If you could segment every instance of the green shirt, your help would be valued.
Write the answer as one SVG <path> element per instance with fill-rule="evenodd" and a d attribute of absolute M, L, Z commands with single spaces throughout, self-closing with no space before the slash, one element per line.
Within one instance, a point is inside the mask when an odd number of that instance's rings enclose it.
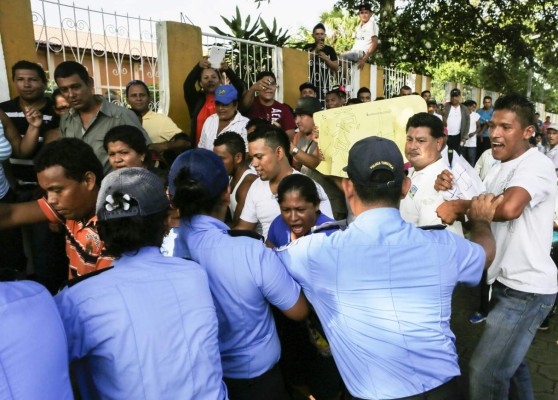
<path fill-rule="evenodd" d="M 102 101 L 99 111 L 85 131 L 78 112 L 73 108 L 61 118 L 60 125 L 61 137 L 81 139 L 92 147 L 94 152 L 103 165 L 105 175 L 112 169 L 108 161 L 108 155 L 103 146 L 103 141 L 106 134 L 110 129 L 116 126 L 127 125 L 135 126 L 141 130 L 145 138 L 147 145 L 152 143 L 147 133 L 143 128 L 138 118 L 133 112 L 126 108 L 109 102 L 100 96 L 95 96 L 96 101 Z"/>

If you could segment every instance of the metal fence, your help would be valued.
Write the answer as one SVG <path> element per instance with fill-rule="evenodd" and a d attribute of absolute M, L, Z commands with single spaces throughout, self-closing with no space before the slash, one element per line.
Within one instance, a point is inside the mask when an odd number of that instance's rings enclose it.
<path fill-rule="evenodd" d="M 152 100 L 150 107 L 157 110 L 159 98 L 156 27 L 157 21 L 91 9 L 49 0 L 31 0 L 36 48 L 39 61 L 47 72 L 51 89 L 54 85 L 53 73 L 56 66 L 62 61 L 74 60 L 84 65 L 94 80 L 95 92 L 116 103 L 124 103 L 124 89 L 127 82 L 136 79 L 144 80 L 150 89 Z"/>
<path fill-rule="evenodd" d="M 406 72 L 390 68 L 384 68 L 384 75 L 383 79 L 384 89 L 384 98 L 390 98 L 399 95 L 400 88 L 405 85 L 409 86 L 414 92 L 415 86 L 415 81 L 416 75 Z"/>
<path fill-rule="evenodd" d="M 256 77 L 259 72 L 266 71 L 272 71 L 276 76 L 279 84 L 277 98 L 280 102 L 282 99 L 282 62 L 280 62 L 280 49 L 273 45 L 250 41 L 231 37 L 208 33 L 202 33 L 202 47 L 205 55 L 209 54 L 211 47 L 216 46 L 226 49 L 225 60 L 228 64 L 249 88 L 256 81 Z"/>
<path fill-rule="evenodd" d="M 353 83 L 354 71 L 354 64 L 348 60 L 339 59 L 339 67 L 338 71 L 334 71 L 330 70 L 325 62 L 314 52 L 308 52 L 308 81 L 313 83 L 317 87 L 319 100 L 323 103 L 325 102 L 325 95 L 330 88 L 336 85 L 343 85 L 347 91 L 347 97 L 355 97 L 356 93 Z"/>

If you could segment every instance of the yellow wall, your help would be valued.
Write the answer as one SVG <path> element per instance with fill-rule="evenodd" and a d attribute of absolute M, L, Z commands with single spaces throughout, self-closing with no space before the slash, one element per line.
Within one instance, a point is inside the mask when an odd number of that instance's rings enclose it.
<path fill-rule="evenodd" d="M 201 29 L 195 26 L 174 22 L 163 22 L 166 26 L 167 39 L 166 37 L 167 48 L 169 89 L 169 111 L 168 115 L 185 133 L 190 133 L 190 119 L 183 93 L 183 83 L 187 75 L 192 69 L 202 58 L 202 46 Z"/>
<path fill-rule="evenodd" d="M 415 92 L 416 92 L 420 94 L 425 88 L 422 87 L 422 75 L 418 74 L 416 74 L 415 87 Z"/>
<path fill-rule="evenodd" d="M 0 0 L 0 32 L 5 62 L 5 66 L 9 79 L 10 97 L 16 97 L 17 93 L 11 79 L 11 66 L 20 60 L 26 60 L 36 62 L 37 58 L 35 51 L 34 33 L 30 0 Z"/>
<path fill-rule="evenodd" d="M 384 72 L 383 68 L 379 67 L 377 69 L 377 76 L 376 81 L 377 86 L 376 97 L 384 97 L 384 81 L 383 83 L 384 76 Z"/>
<path fill-rule="evenodd" d="M 308 53 L 303 51 L 287 48 L 283 48 L 283 82 L 280 83 L 283 85 L 283 102 L 294 108 L 298 99 L 300 98 L 299 85 L 308 81 Z"/>

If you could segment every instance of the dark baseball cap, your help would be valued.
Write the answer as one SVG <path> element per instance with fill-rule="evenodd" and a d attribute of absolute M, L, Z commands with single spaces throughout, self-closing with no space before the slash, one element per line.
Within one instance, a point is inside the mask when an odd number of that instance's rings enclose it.
<path fill-rule="evenodd" d="M 450 97 L 454 97 L 459 96 L 461 95 L 461 91 L 457 88 L 453 88 L 455 89 L 452 89 L 450 93 Z"/>
<path fill-rule="evenodd" d="M 296 109 L 295 107 L 294 114 L 297 115 L 307 115 L 312 116 L 316 112 L 321 111 L 322 107 L 320 102 L 317 98 L 313 97 L 302 97 L 297 100 Z"/>
<path fill-rule="evenodd" d="M 313 91 L 317 93 L 318 91 L 315 85 L 310 82 L 304 82 L 306 83 L 302 83 L 299 87 L 299 91 L 302 92 L 302 90 L 307 89 L 312 89 Z"/>
<path fill-rule="evenodd" d="M 360 140 L 353 145 L 349 151 L 348 164 L 344 169 L 347 173 L 350 179 L 356 184 L 369 187 L 373 187 L 377 189 L 393 188 L 401 185 L 405 176 L 404 171 L 404 164 L 402 155 L 399 149 L 395 143 L 388 139 L 375 136 L 371 136 Z M 389 181 L 383 182 L 371 182 L 372 173 L 379 170 L 384 170 L 392 172 L 393 176 Z"/>
<path fill-rule="evenodd" d="M 119 169 L 108 174 L 103 180 L 98 194 L 96 206 L 96 213 L 99 220 L 103 221 L 136 216 L 146 216 L 151 215 L 169 208 L 170 203 L 166 195 L 165 188 L 160 178 L 151 172 L 144 168 L 133 167 Z"/>
<path fill-rule="evenodd" d="M 365 2 L 363 3 L 361 3 L 356 6 L 356 9 L 360 11 L 361 9 L 365 9 L 369 11 L 372 11 L 372 7 L 371 3 Z"/>
<path fill-rule="evenodd" d="M 173 163 L 168 175 L 170 193 L 174 196 L 176 192 L 176 188 L 174 182 L 180 171 L 186 168 L 188 169 L 192 178 L 203 185 L 208 191 L 211 196 L 216 196 L 222 193 L 229 185 L 229 177 L 227 173 L 223 162 L 220 157 L 213 152 L 203 148 L 196 148 L 185 152 L 178 156 Z"/>
<path fill-rule="evenodd" d="M 236 89 L 233 85 L 219 85 L 215 91 L 215 102 L 218 102 L 222 104 L 227 105 L 233 102 L 238 100 L 238 93 Z"/>

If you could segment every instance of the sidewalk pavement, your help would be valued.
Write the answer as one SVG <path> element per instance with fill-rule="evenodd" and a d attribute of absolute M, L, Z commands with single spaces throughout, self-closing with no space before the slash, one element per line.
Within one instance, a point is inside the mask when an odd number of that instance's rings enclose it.
<path fill-rule="evenodd" d="M 558 400 L 558 313 L 550 321 L 550 328 L 546 331 L 538 331 L 527 355 L 528 362 L 536 400 Z M 479 288 L 470 288 L 459 285 L 454 292 L 452 308 L 451 326 L 456 338 L 456 343 L 462 375 L 461 383 L 464 393 L 468 393 L 468 363 L 484 328 L 484 323 L 471 324 L 468 320 L 478 305 L 479 293 Z M 515 398 L 512 393 L 509 400 L 522 400 Z"/>

